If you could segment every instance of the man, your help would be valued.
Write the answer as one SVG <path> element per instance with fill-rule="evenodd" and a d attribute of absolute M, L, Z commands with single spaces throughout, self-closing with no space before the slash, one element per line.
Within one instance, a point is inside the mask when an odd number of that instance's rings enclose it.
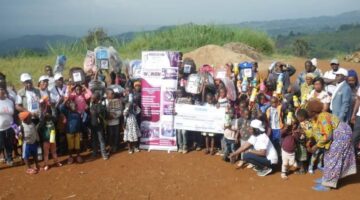
<path fill-rule="evenodd" d="M 341 121 L 346 122 L 350 121 L 351 109 L 352 93 L 351 89 L 346 80 L 346 78 L 348 75 L 348 71 L 344 69 L 340 68 L 335 73 L 336 77 L 335 79 L 337 83 L 336 87 L 333 93 L 331 101 L 330 108 L 332 110 L 332 114 L 333 114 L 338 117 Z"/>
<path fill-rule="evenodd" d="M 55 85 L 55 81 L 53 71 L 51 66 L 50 65 L 46 65 L 45 68 L 45 75 L 49 76 L 48 77 L 48 88 L 50 92 L 51 90 Z"/>
<path fill-rule="evenodd" d="M 316 76 L 313 78 L 317 77 L 321 77 L 322 75 L 321 70 L 319 69 L 314 65 L 313 64 L 310 60 L 306 60 L 308 61 L 305 61 L 305 70 L 299 74 L 296 82 L 298 86 L 299 85 L 300 86 L 305 82 L 306 76 L 308 73 L 312 73 Z"/>
<path fill-rule="evenodd" d="M 58 107 L 64 100 L 64 98 L 66 94 L 66 85 L 64 85 L 64 80 L 62 74 L 58 73 L 57 73 L 54 75 L 55 85 L 51 90 L 50 93 L 50 98 L 52 102 L 50 102 L 56 106 L 54 107 Z"/>
<path fill-rule="evenodd" d="M 33 123 L 36 124 L 39 122 L 40 110 L 40 103 L 39 103 L 41 98 L 40 91 L 33 86 L 32 77 L 27 73 L 22 73 L 20 79 L 24 86 L 24 88 L 20 89 L 17 96 L 16 103 L 16 109 L 20 112 L 30 112 L 32 117 Z"/>
<path fill-rule="evenodd" d="M 324 76 L 323 76 L 326 86 L 327 84 L 326 88 L 325 88 L 328 93 L 333 94 L 334 91 L 336 87 L 337 82 L 336 78 L 336 74 L 335 73 L 340 69 L 344 69 L 339 67 L 340 65 L 338 59 L 332 59 L 330 63 L 332 70 L 325 72 Z"/>

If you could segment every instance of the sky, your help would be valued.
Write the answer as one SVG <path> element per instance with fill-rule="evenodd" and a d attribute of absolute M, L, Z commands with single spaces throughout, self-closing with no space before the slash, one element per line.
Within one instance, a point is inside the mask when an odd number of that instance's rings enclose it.
<path fill-rule="evenodd" d="M 83 36 L 90 28 L 99 27 L 103 27 L 111 34 L 118 34 L 123 32 L 147 30 L 166 25 L 174 25 L 187 23 L 208 24 L 228 24 L 249 21 L 258 21 L 278 19 L 300 18 L 327 15 L 336 15 L 341 13 L 355 10 L 360 8 L 360 0 L 0 0 L 0 37 L 14 37 L 29 34 L 63 34 L 71 36 Z"/>

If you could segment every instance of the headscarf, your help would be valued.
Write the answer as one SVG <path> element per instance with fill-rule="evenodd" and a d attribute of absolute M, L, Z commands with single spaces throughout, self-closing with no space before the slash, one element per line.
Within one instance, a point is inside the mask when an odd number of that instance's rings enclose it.
<path fill-rule="evenodd" d="M 358 86 L 359 84 L 358 78 L 357 74 L 355 70 L 351 69 L 352 70 L 348 70 L 348 77 L 354 77 L 356 81 L 355 84 L 355 86 Z"/>

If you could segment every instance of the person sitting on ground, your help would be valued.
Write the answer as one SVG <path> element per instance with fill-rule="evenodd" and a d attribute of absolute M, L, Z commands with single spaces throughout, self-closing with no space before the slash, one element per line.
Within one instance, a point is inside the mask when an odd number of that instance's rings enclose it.
<path fill-rule="evenodd" d="M 273 166 L 278 163 L 278 156 L 276 151 L 268 136 L 265 133 L 265 128 L 260 120 L 255 119 L 251 123 L 250 133 L 252 134 L 246 143 L 239 148 L 233 153 L 229 157 L 230 159 L 234 159 L 240 154 L 244 152 L 253 147 L 253 149 L 244 154 L 244 161 L 251 164 L 255 166 L 255 170 L 257 170 L 257 176 L 265 176 L 269 174 L 273 171 Z"/>

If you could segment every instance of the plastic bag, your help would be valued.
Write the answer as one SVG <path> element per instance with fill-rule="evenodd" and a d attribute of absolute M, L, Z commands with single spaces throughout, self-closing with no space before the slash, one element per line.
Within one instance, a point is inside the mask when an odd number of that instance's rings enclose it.
<path fill-rule="evenodd" d="M 57 73 L 62 73 L 64 70 L 66 63 L 67 59 L 65 55 L 60 55 L 58 56 L 57 56 L 55 65 L 54 70 L 54 74 Z"/>
<path fill-rule="evenodd" d="M 110 58 L 110 54 L 109 53 L 108 48 L 100 46 L 96 48 L 95 47 L 94 53 L 95 51 L 95 61 L 97 68 L 97 69 L 101 69 L 108 70 L 110 65 L 109 62 Z"/>
<path fill-rule="evenodd" d="M 227 90 L 227 98 L 232 101 L 235 101 L 236 99 L 236 92 L 234 83 L 230 78 L 226 77 L 222 79 L 221 79 L 225 85 L 225 86 Z"/>
<path fill-rule="evenodd" d="M 140 60 L 131 60 L 129 63 L 128 73 L 131 80 L 132 79 L 140 79 L 141 77 L 141 73 L 142 61 Z"/>
<path fill-rule="evenodd" d="M 186 83 L 185 89 L 187 93 L 195 94 L 199 94 L 201 91 L 202 79 L 200 75 L 198 74 L 190 74 Z"/>
<path fill-rule="evenodd" d="M 75 67 L 70 69 L 70 76 L 73 82 L 73 83 L 78 84 L 84 84 L 85 82 L 85 72 L 79 67 Z"/>
<path fill-rule="evenodd" d="M 213 67 L 209 65 L 206 64 L 202 66 L 199 71 L 201 73 L 205 73 L 205 72 L 209 73 L 212 77 L 214 77 L 215 71 Z"/>
<path fill-rule="evenodd" d="M 122 67 L 123 63 L 117 51 L 111 46 L 108 49 L 109 57 L 110 55 L 109 60 L 109 62 L 111 71 L 115 72 L 116 73 L 120 72 Z"/>
<path fill-rule="evenodd" d="M 87 51 L 84 61 L 84 72 L 87 73 L 91 72 L 95 73 L 97 70 L 97 68 L 95 64 L 95 53 L 92 51 Z"/>

